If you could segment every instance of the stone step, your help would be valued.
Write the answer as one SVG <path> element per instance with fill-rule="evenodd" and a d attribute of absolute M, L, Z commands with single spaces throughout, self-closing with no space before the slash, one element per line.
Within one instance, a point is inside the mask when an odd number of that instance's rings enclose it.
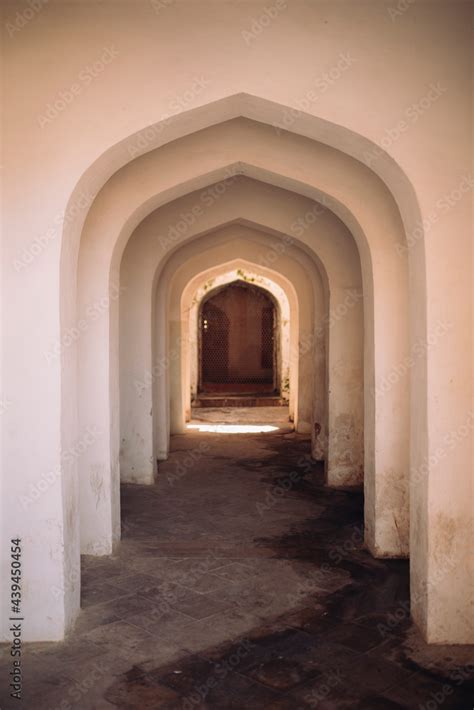
<path fill-rule="evenodd" d="M 244 396 L 240 395 L 221 395 L 213 396 L 206 395 L 200 396 L 192 402 L 192 407 L 198 408 L 207 407 L 219 408 L 222 407 L 263 407 L 286 406 L 289 403 L 280 397 L 276 396 L 248 395 Z"/>

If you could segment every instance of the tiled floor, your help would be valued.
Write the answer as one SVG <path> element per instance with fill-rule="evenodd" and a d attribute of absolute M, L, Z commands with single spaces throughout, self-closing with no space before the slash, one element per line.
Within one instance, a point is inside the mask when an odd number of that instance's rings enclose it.
<path fill-rule="evenodd" d="M 168 462 L 160 464 L 159 480 L 153 487 L 124 486 L 122 492 L 123 540 L 115 557 L 83 559 L 83 609 L 74 632 L 64 644 L 35 644 L 27 646 L 23 661 L 24 697 L 21 703 L 8 698 L 8 657 L 3 658 L 0 669 L 3 686 L 1 709 L 24 707 L 35 709 L 105 708 L 253 708 L 384 709 L 399 708 L 472 710 L 474 703 L 474 647 L 426 647 L 408 619 L 408 564 L 404 561 L 374 561 L 361 544 L 363 502 L 361 491 L 324 489 L 321 467 L 310 463 L 307 441 L 285 430 L 269 434 L 212 434 L 195 432 L 173 438 L 173 452 Z"/>

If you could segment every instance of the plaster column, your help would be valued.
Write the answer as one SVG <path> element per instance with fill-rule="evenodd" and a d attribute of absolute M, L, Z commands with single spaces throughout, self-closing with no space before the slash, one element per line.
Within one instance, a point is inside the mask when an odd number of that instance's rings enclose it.
<path fill-rule="evenodd" d="M 118 373 L 111 365 L 111 358 L 115 357 L 118 350 L 118 342 L 110 344 L 110 328 L 118 319 L 118 302 L 120 290 L 117 274 L 112 274 L 109 282 L 109 267 L 105 249 L 84 237 L 80 253 L 78 272 L 78 316 L 76 326 L 80 332 L 78 343 L 79 426 L 79 431 L 89 429 L 96 433 L 93 441 L 82 453 L 79 459 L 81 553 L 101 556 L 111 554 L 115 544 L 120 539 L 119 454 Z"/>
<path fill-rule="evenodd" d="M 153 448 L 153 384 L 155 379 L 160 376 L 160 362 L 151 363 L 152 335 L 151 331 L 152 317 L 152 306 L 149 287 L 140 276 L 140 265 L 133 259 L 122 264 L 120 275 L 121 283 L 119 339 L 120 337 L 120 366 L 121 376 L 118 386 L 122 388 L 120 399 L 129 403 L 128 407 L 120 406 L 120 478 L 122 482 L 149 484 L 153 483 L 155 470 Z M 138 308 L 142 314 L 140 318 L 133 317 Z"/>
<path fill-rule="evenodd" d="M 327 466 L 327 483 L 331 486 L 357 485 L 363 483 L 364 469 L 363 471 L 364 452 L 363 391 L 364 393 L 362 346 L 363 340 L 363 296 L 360 288 L 333 288 L 331 294 L 331 310 L 329 320 L 330 331 L 328 360 L 329 364 L 329 411 L 328 422 L 329 432 Z M 337 354 L 334 358 L 332 351 Z"/>
<path fill-rule="evenodd" d="M 436 194 L 453 195 L 449 211 L 444 207 L 443 216 L 430 230 L 426 288 L 429 307 L 426 337 L 414 339 L 412 353 L 413 410 L 414 414 L 412 425 L 417 435 L 411 453 L 410 486 L 411 504 L 410 559 L 411 611 L 414 619 L 428 642 L 442 644 L 474 644 L 474 489 L 473 434 L 474 429 L 472 324 L 472 274 L 466 266 L 467 256 L 472 250 L 472 230 L 465 226 L 469 224 L 471 194 L 458 176 L 442 176 L 447 182 Z M 423 256 L 423 245 L 416 241 L 412 246 L 413 263 L 418 264 Z M 427 405 L 429 413 L 427 429 L 422 428 L 423 410 Z M 452 235 L 456 235 L 456 247 L 445 251 L 446 244 L 452 243 Z M 428 366 L 427 379 L 422 372 L 425 358 Z M 433 209 L 429 201 L 425 211 Z"/>

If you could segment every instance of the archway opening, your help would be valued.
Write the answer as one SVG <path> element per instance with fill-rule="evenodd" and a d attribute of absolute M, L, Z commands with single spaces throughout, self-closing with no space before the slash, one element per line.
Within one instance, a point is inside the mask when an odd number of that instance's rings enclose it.
<path fill-rule="evenodd" d="M 266 249 L 261 242 L 243 239 L 249 230 L 240 224 L 220 231 L 220 237 L 214 231 L 202 239 L 198 263 L 193 259 L 186 259 L 186 267 L 177 269 L 171 285 L 170 300 L 181 305 L 179 317 L 181 325 L 179 339 L 176 331 L 169 347 L 182 350 L 179 374 L 171 374 L 171 382 L 181 382 L 179 389 L 175 387 L 170 393 L 172 401 L 181 402 L 181 407 L 172 408 L 172 433 L 182 432 L 186 423 L 198 413 L 203 414 L 202 407 L 218 409 L 217 415 L 223 415 L 223 408 L 233 407 L 238 418 L 258 418 L 257 424 L 261 425 L 262 407 L 271 408 L 278 420 L 286 416 L 284 424 L 310 432 L 306 423 L 311 417 L 311 397 L 300 406 L 298 398 L 300 369 L 298 353 L 298 335 L 300 331 L 300 300 L 291 280 L 282 274 L 257 264 Z M 265 306 L 273 306 L 273 319 L 266 311 L 263 338 L 267 343 L 267 359 L 272 354 L 274 383 L 266 383 L 255 391 L 256 383 L 238 383 L 238 388 L 225 387 L 221 389 L 231 389 L 230 394 L 224 391 L 200 392 L 201 349 L 200 344 L 201 329 L 205 324 L 200 319 L 201 311 L 207 301 L 225 286 L 234 283 L 256 287 L 270 300 Z M 309 326 L 313 312 L 312 287 L 306 280 L 308 300 L 304 324 Z M 256 325 L 256 343 L 262 343 L 262 320 L 258 319 Z M 222 261 L 223 256 L 231 256 L 231 249 L 234 254 L 246 254 L 251 260 L 240 257 Z M 300 284 L 305 282 L 305 274 L 295 266 Z M 211 248 L 201 249 L 206 240 L 214 244 Z M 269 332 L 272 319 L 274 330 L 273 335 Z M 260 366 L 262 353 L 256 363 Z M 198 268 L 207 265 L 203 272 Z M 160 396 L 157 390 L 155 400 Z"/>
<path fill-rule="evenodd" d="M 215 393 L 220 393 L 240 395 L 279 394 L 279 341 L 278 312 L 276 304 L 268 293 L 263 288 L 239 281 L 235 281 L 212 293 L 201 303 L 198 326 L 199 350 L 199 396 Z"/>
<path fill-rule="evenodd" d="M 205 293 L 198 306 L 195 327 L 197 331 L 197 382 L 191 386 L 192 424 L 187 427 L 223 433 L 259 433 L 275 431 L 282 426 L 291 428 L 289 422 L 288 399 L 281 397 L 282 384 L 282 334 L 281 330 L 282 314 L 277 300 L 269 290 L 241 278 L 235 278 Z"/>
<path fill-rule="evenodd" d="M 96 291 L 109 284 L 108 277 L 117 273 L 117 266 L 129 231 L 153 208 L 163 205 L 193 187 L 200 188 L 235 171 L 271 182 L 272 186 L 290 189 L 306 197 L 320 200 L 334 211 L 353 235 L 358 247 L 364 286 L 364 353 L 365 496 L 366 542 L 376 556 L 403 556 L 407 549 L 407 442 L 409 417 L 400 415 L 400 411 L 408 412 L 409 388 L 402 381 L 379 397 L 375 397 L 392 363 L 403 362 L 409 341 L 405 313 L 408 302 L 408 255 L 403 248 L 407 225 L 402 223 L 400 215 L 411 223 L 410 205 L 398 205 L 405 175 L 392 172 L 386 181 L 388 191 L 379 177 L 350 156 L 359 156 L 365 144 L 359 139 L 359 149 L 348 149 L 347 135 L 338 136 L 336 126 L 332 137 L 320 131 L 321 125 L 308 123 L 297 135 L 292 132 L 274 146 L 275 134 L 261 120 L 254 126 L 252 112 L 243 119 L 227 120 L 221 125 L 189 133 L 173 143 L 171 156 L 166 145 L 160 147 L 159 176 L 173 175 L 173 183 L 160 184 L 151 168 L 151 155 L 123 168 L 124 176 L 113 180 L 96 201 L 81 243 L 79 282 L 89 285 L 91 280 L 86 268 L 92 261 L 96 271 L 104 264 L 103 274 L 97 273 Z M 118 409 L 107 399 L 115 392 L 116 364 L 113 337 L 116 324 L 116 307 L 112 304 L 110 316 L 101 329 L 104 351 L 112 357 L 102 360 L 110 369 L 101 392 L 101 401 L 110 421 L 100 452 L 105 482 L 110 488 L 116 479 L 117 443 L 114 414 Z M 130 180 L 135 183 L 142 161 L 149 169 L 149 178 L 138 201 L 123 209 L 123 216 L 116 208 L 116 204 L 125 204 L 125 200 L 110 200 L 115 184 L 124 194 Z M 101 200 L 106 208 L 113 203 L 113 221 L 122 220 L 125 226 L 120 231 L 96 218 L 102 207 Z M 309 211 L 290 226 L 289 234 L 294 234 L 306 244 Z M 104 242 L 99 263 L 93 231 L 99 224 L 102 235 L 120 235 L 116 242 Z M 79 422 L 89 421 L 87 388 L 82 388 Z M 384 326 L 390 316 L 400 313 L 401 323 L 389 333 Z M 161 398 L 165 432 L 170 432 L 167 399 Z M 421 433 L 411 448 L 419 459 L 424 448 Z M 424 301 L 422 293 L 417 316 L 417 326 L 422 330 Z M 179 173 L 177 144 L 182 150 L 186 172 Z M 87 308 L 91 293 L 80 293 L 79 304 Z M 93 454 L 95 463 L 99 458 L 95 450 L 80 464 L 85 471 Z M 258 143 L 263 146 L 257 161 L 251 149 Z M 193 153 L 187 144 L 199 140 L 200 150 Z M 118 507 L 110 504 L 112 530 Z M 174 171 L 165 170 L 167 158 L 173 159 Z M 85 535 L 82 544 L 86 551 L 90 546 L 90 535 Z M 199 156 L 199 166 L 189 166 L 192 155 Z M 175 229 L 168 241 L 175 247 L 178 239 Z M 206 194 L 204 198 L 214 206 L 220 203 Z M 205 150 L 206 139 L 212 140 L 213 150 Z M 401 181 L 391 195 L 390 188 L 399 177 Z M 213 156 L 209 164 L 202 164 L 203 156 Z M 92 498 L 87 487 L 81 499 Z M 328 388 L 332 377 L 339 367 L 328 374 Z M 329 330 L 335 319 L 330 311 Z M 415 565 L 419 580 L 424 576 Z M 182 241 L 190 239 L 186 229 Z M 91 390 L 97 379 L 88 381 Z M 368 203 L 371 207 L 370 214 L 364 209 Z M 363 178 L 354 181 L 356 172 Z M 386 248 L 390 241 L 396 249 Z M 69 312 L 65 309 L 63 325 Z M 267 117 L 263 110 L 259 119 Z"/>

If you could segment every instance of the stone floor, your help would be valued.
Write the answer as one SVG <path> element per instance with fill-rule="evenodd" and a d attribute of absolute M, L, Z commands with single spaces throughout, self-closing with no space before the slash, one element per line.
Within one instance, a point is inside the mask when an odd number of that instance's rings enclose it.
<path fill-rule="evenodd" d="M 275 432 L 258 434 L 192 433 L 173 437 L 170 460 L 161 464 L 157 484 L 146 488 L 130 484 L 122 487 L 123 539 L 115 557 L 83 559 L 83 607 L 75 630 L 64 644 L 27 644 L 23 659 L 24 696 L 21 703 L 8 698 L 8 656 L 1 659 L 1 710 L 22 707 L 34 709 L 176 708 L 295 709 L 299 708 L 380 710 L 402 708 L 472 710 L 474 702 L 474 647 L 427 647 L 408 619 L 408 566 L 406 562 L 373 560 L 362 546 L 362 493 L 358 490 L 329 490 L 322 485 L 322 469 L 308 458 L 309 441 L 291 432 L 282 417 Z"/>
<path fill-rule="evenodd" d="M 251 431 L 256 431 L 260 425 L 272 425 L 274 429 L 283 432 L 289 432 L 293 430 L 293 425 L 289 420 L 289 410 L 288 406 L 277 406 L 273 407 L 241 407 L 199 408 L 193 409 L 192 421 L 190 423 L 190 427 L 195 427 L 200 424 L 220 425 L 220 433 L 229 433 L 228 425 L 242 424 L 250 427 Z"/>

